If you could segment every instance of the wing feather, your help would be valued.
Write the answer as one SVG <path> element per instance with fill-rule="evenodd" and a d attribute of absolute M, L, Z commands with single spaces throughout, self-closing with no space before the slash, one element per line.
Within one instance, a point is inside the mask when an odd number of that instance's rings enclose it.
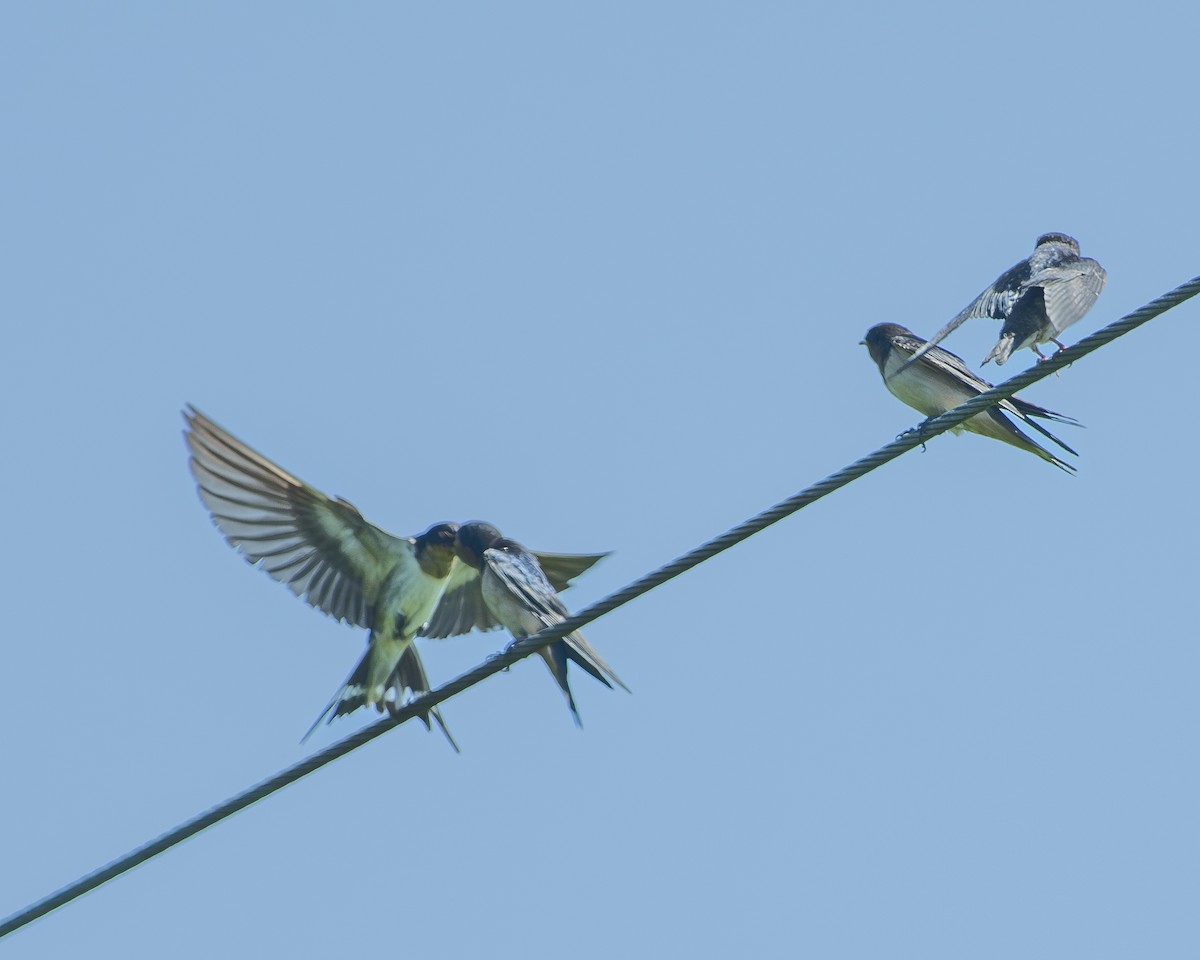
<path fill-rule="evenodd" d="M 494 629 L 500 625 L 487 608 L 482 596 L 480 571 L 461 561 L 456 559 L 437 607 L 430 619 L 421 629 L 420 635 L 432 638 L 443 638 L 465 634 L 474 629 L 485 631 Z"/>
<path fill-rule="evenodd" d="M 532 551 L 547 579 L 556 591 L 560 592 L 568 588 L 575 579 L 609 554 L 605 553 L 592 555 L 586 554 L 564 554 Z"/>
<path fill-rule="evenodd" d="M 381 584 L 398 562 L 414 562 L 414 541 L 393 536 L 366 521 L 346 500 L 330 498 L 299 480 L 227 432 L 191 406 L 184 413 L 188 429 L 184 432 L 200 497 L 225 539 L 253 565 L 258 566 L 317 608 L 339 620 L 368 628 L 373 626 L 374 605 Z"/>
<path fill-rule="evenodd" d="M 1083 258 L 1064 267 L 1051 267 L 1042 272 L 1044 278 L 1041 282 L 1045 299 L 1047 316 L 1058 334 L 1083 317 L 1091 308 L 1106 285 L 1107 274 L 1098 262 L 1090 258 Z"/>

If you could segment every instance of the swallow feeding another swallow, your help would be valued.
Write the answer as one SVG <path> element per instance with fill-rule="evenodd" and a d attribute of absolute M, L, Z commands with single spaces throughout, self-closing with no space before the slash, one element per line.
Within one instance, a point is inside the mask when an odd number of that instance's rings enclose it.
<path fill-rule="evenodd" d="M 923 358 L 926 352 L 968 319 L 988 317 L 1004 321 L 999 340 L 984 359 L 983 365 L 994 358 L 999 366 L 1005 363 L 1014 351 L 1029 347 L 1041 358 L 1045 359 L 1038 347 L 1039 343 L 1054 342 L 1060 350 L 1064 348 L 1058 338 L 1066 328 L 1083 317 L 1093 305 L 1106 284 L 1106 271 L 1095 259 L 1081 257 L 1079 243 L 1073 238 L 1063 233 L 1047 233 L 1037 239 L 1033 253 L 1025 260 L 1011 267 L 928 341 L 929 346 L 915 355 L 910 363 Z"/>
<path fill-rule="evenodd" d="M 566 587 L 569 581 L 605 555 L 535 554 L 502 535 L 493 525 L 478 521 L 461 524 L 456 539 L 456 554 L 461 564 L 452 572 L 440 605 L 421 635 L 437 638 L 467 633 L 473 628 L 487 630 L 501 624 L 518 640 L 561 622 L 570 614 L 555 591 Z M 576 724 L 582 725 L 568 682 L 567 665 L 571 660 L 610 689 L 614 682 L 628 692 L 628 688 L 577 630 L 539 651 L 563 693 Z"/>
<path fill-rule="evenodd" d="M 992 385 L 972 372 L 959 357 L 922 339 L 900 324 L 884 323 L 871 328 L 862 342 L 868 349 L 889 391 L 899 399 L 928 417 L 937 416 L 990 389 Z M 1017 417 L 1068 452 L 1077 456 L 1076 452 L 1035 421 L 1034 417 L 1079 426 L 1073 419 L 1013 397 L 1002 401 L 953 428 L 952 432 L 969 431 L 1007 443 L 1032 453 L 1067 472 L 1073 473 L 1075 468 L 1059 459 L 1020 430 L 1004 413 Z M 928 352 L 921 355 L 922 348 L 928 348 Z"/>
<path fill-rule="evenodd" d="M 219 530 L 235 549 L 316 608 L 341 621 L 370 630 L 367 649 L 355 669 L 305 735 L 305 740 L 326 715 L 331 720 L 364 706 L 395 711 L 400 705 L 384 698 L 392 684 L 420 695 L 430 687 L 412 639 L 433 613 L 455 562 L 456 523 L 438 523 L 416 537 L 396 537 L 367 522 L 347 500 L 330 498 L 296 478 L 191 407 L 184 414 L 189 429 L 184 434 L 191 453 L 190 465 L 202 500 Z M 435 706 L 430 712 L 454 748 L 458 749 Z M 429 728 L 429 715 L 422 718 Z"/>
<path fill-rule="evenodd" d="M 413 639 L 417 636 L 444 637 L 505 625 L 516 634 L 524 621 L 495 600 L 496 615 L 483 595 L 479 566 L 471 567 L 458 558 L 464 552 L 457 523 L 438 523 L 416 537 L 398 538 L 367 522 L 349 502 L 325 496 L 246 445 L 192 407 L 185 411 L 185 433 L 200 497 L 228 542 L 252 564 L 260 567 L 315 607 L 339 620 L 369 629 L 368 647 L 355 669 L 305 735 L 306 740 L 323 718 L 330 721 L 364 706 L 395 713 L 409 690 L 415 696 L 431 689 Z M 529 572 L 531 610 L 538 610 L 537 591 L 543 591 L 546 610 L 566 612 L 556 593 L 607 554 L 578 555 L 522 551 Z M 590 672 L 600 667 L 620 683 L 580 634 L 572 634 L 578 648 L 566 653 Z M 454 748 L 458 749 L 436 706 L 421 718 L 429 728 L 431 715 Z M 500 536 L 491 525 L 474 523 L 463 526 L 472 544 L 482 528 Z M 555 675 L 566 689 L 565 665 Z"/>

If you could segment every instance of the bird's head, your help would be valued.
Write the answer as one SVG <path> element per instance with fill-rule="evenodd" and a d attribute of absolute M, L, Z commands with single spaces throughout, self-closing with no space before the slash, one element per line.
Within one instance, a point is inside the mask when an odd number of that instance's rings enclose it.
<path fill-rule="evenodd" d="M 429 574 L 440 579 L 448 576 L 455 556 L 456 537 L 459 530 L 458 524 L 450 522 L 442 522 L 434 525 L 415 538 L 417 556 L 422 568 Z"/>
<path fill-rule="evenodd" d="M 914 336 L 909 330 L 901 325 L 892 323 L 882 323 L 874 326 L 869 329 L 860 344 L 866 346 L 872 359 L 881 366 L 886 359 L 894 336 Z"/>
<path fill-rule="evenodd" d="M 1080 252 L 1079 242 L 1074 238 L 1063 233 L 1051 232 L 1039 236 L 1034 247 L 1040 247 L 1044 245 L 1051 244 L 1064 246 L 1068 248 L 1077 256 Z"/>
<path fill-rule="evenodd" d="M 499 530 L 490 524 L 480 521 L 473 521 L 464 524 L 459 528 L 455 540 L 455 552 L 461 561 L 476 569 L 480 569 L 482 565 L 482 557 L 485 551 L 499 542 L 502 538 Z"/>

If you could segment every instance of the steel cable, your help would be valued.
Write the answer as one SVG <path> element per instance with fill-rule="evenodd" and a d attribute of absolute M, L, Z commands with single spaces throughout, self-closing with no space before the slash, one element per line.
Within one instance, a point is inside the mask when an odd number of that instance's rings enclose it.
<path fill-rule="evenodd" d="M 957 425 L 981 411 L 1070 364 L 1200 293 L 1200 277 L 1195 278 L 973 399 L 910 430 L 883 447 L 736 526 L 573 615 L 556 626 L 519 641 L 465 673 L 411 701 L 393 716 L 367 726 L 220 804 L 1 921 L 0 938 L 45 915 L 363 745 L 577 629 L 644 594 Z"/>

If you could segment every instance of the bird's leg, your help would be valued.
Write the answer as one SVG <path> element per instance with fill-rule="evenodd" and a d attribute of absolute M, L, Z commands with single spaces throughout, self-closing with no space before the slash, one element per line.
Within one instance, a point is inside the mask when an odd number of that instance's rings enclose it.
<path fill-rule="evenodd" d="M 920 439 L 920 444 L 922 452 L 926 452 L 925 439 L 925 430 L 932 417 L 928 417 L 915 427 L 909 428 L 897 436 L 895 440 L 902 440 L 917 434 Z"/>
<path fill-rule="evenodd" d="M 1057 348 L 1054 355 L 1056 356 L 1066 348 L 1061 342 L 1054 338 L 1050 338 L 1049 342 L 1056 344 Z M 1039 357 L 1038 364 L 1048 359 L 1038 349 L 1036 345 L 1032 347 Z M 1061 376 L 1061 371 L 1056 371 L 1054 376 L 1059 377 Z"/>
<path fill-rule="evenodd" d="M 509 653 L 516 644 L 525 639 L 528 635 L 527 633 L 523 633 L 519 636 L 514 636 L 503 648 L 502 653 L 493 656 L 500 656 Z M 503 669 L 507 672 L 511 668 L 507 666 Z"/>

